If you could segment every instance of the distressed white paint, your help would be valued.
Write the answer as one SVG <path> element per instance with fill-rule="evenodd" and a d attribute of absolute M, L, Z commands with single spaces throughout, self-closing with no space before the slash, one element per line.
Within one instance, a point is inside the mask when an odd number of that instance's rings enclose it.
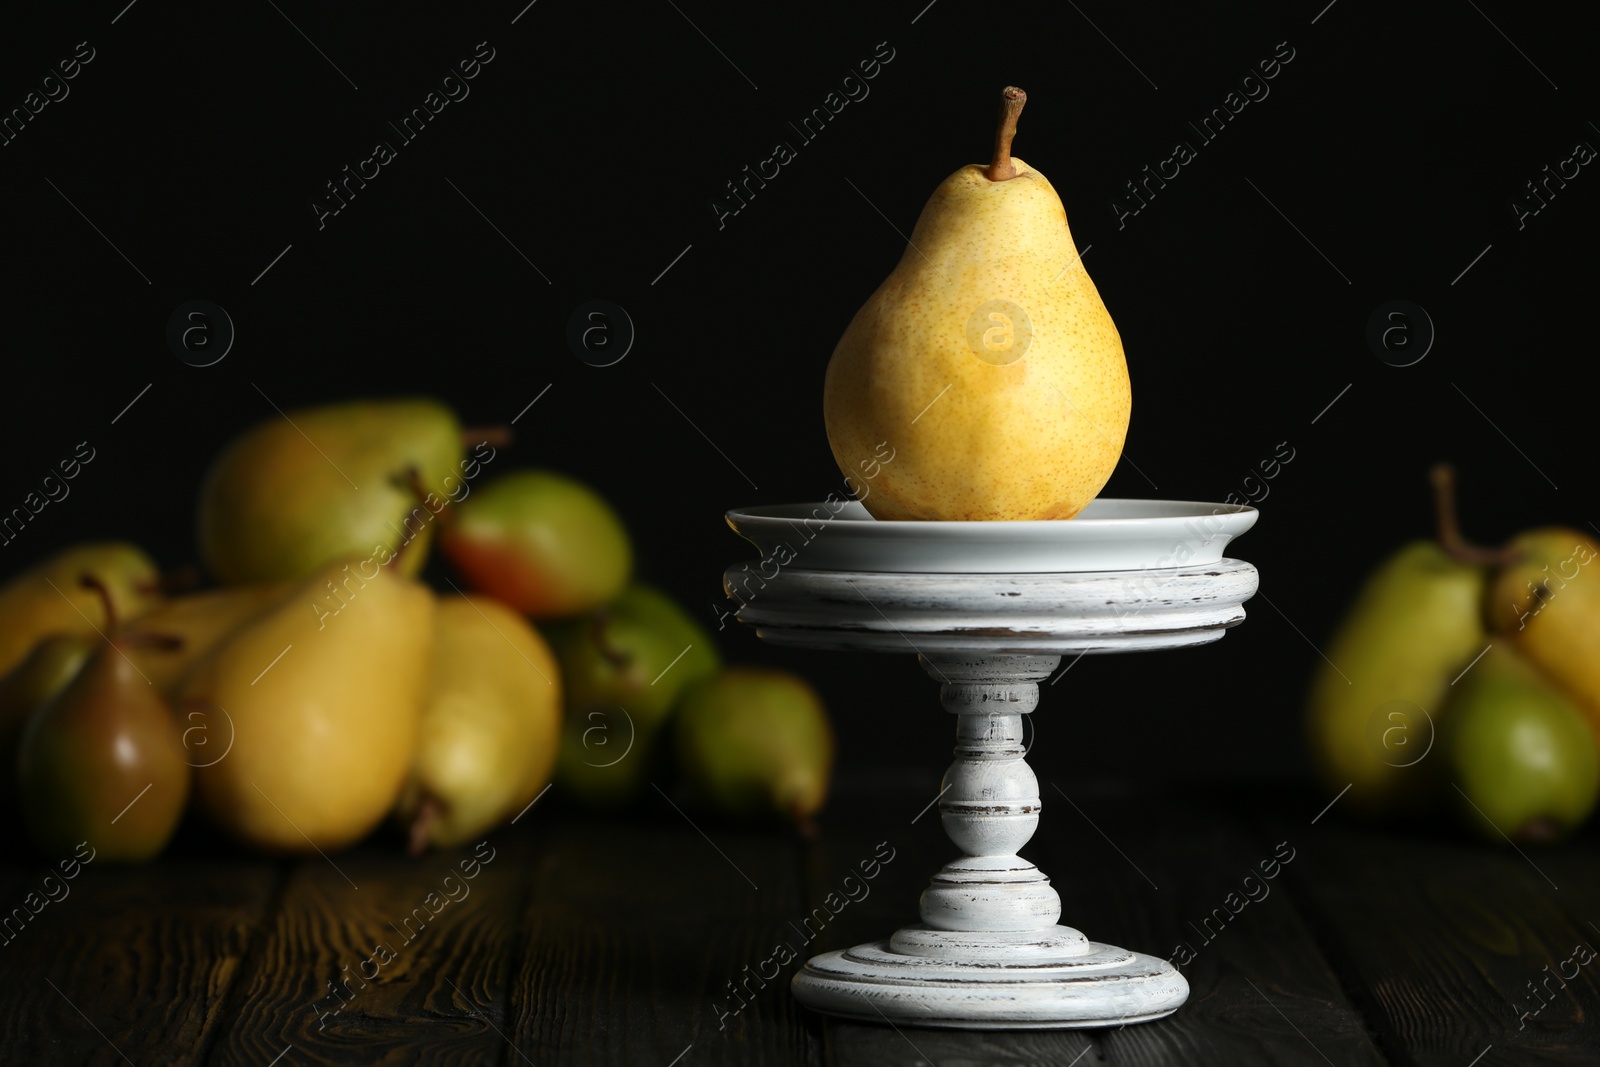
<path fill-rule="evenodd" d="M 1062 654 L 1168 648 L 1211 642 L 1244 619 L 1243 603 L 1256 591 L 1257 573 L 1247 562 L 1223 558 L 1200 566 L 1150 570 L 1007 574 L 918 573 L 784 568 L 775 577 L 752 580 L 747 565 L 728 569 L 726 585 L 744 603 L 737 616 L 771 642 L 824 648 L 916 652 L 926 672 L 939 682 L 943 708 L 956 716 L 957 742 L 938 803 L 944 828 L 962 855 L 939 870 L 921 896 L 920 921 L 888 939 L 814 957 L 792 981 L 795 997 L 814 1010 L 875 1022 L 972 1029 L 1091 1027 L 1157 1019 L 1179 1008 L 1189 993 L 1184 977 L 1162 959 L 1089 941 L 1076 929 L 1060 925 L 1061 899 L 1042 871 L 1017 855 L 1036 831 L 1042 806 L 1038 781 L 1027 763 L 1023 719 L 1039 703 L 1039 684 L 1058 670 Z M 893 538 L 915 537 L 915 523 L 897 523 Z M 938 562 L 938 547 L 919 546 L 920 556 Z"/>

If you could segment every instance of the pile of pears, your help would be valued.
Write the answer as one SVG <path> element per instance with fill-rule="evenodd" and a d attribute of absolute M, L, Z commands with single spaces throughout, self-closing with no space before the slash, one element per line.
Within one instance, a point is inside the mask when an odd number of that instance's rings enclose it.
<path fill-rule="evenodd" d="M 595 489 L 549 469 L 491 470 L 504 436 L 465 430 L 450 407 L 429 398 L 336 403 L 272 418 L 242 433 L 216 457 L 200 488 L 197 514 L 200 558 L 216 587 L 182 593 L 135 544 L 85 543 L 58 552 L 0 586 L 0 806 L 19 816 L 35 846 L 50 856 L 89 842 L 106 859 L 139 863 L 160 854 L 186 816 L 266 854 L 334 853 L 389 825 L 417 852 L 467 843 L 523 813 L 554 781 L 575 801 L 614 810 L 641 798 L 654 782 L 681 789 L 708 810 L 744 821 L 808 823 L 826 797 L 835 746 L 824 705 L 806 681 L 781 671 L 723 666 L 711 637 L 662 591 L 634 579 L 632 541 L 616 512 Z M 435 544 L 453 573 L 437 592 L 420 579 Z"/>
<path fill-rule="evenodd" d="M 1436 538 L 1406 544 L 1371 574 L 1336 633 L 1312 682 L 1308 703 L 1309 737 L 1320 777 L 1331 790 L 1349 790 L 1342 804 L 1367 817 L 1424 817 L 1448 808 L 1471 830 L 1499 843 L 1559 840 L 1584 823 L 1600 798 L 1600 563 L 1600 544 L 1586 532 L 1562 526 L 1523 531 L 1499 549 L 1467 544 L 1454 517 L 1454 471 L 1440 464 L 1432 472 L 1439 526 Z"/>

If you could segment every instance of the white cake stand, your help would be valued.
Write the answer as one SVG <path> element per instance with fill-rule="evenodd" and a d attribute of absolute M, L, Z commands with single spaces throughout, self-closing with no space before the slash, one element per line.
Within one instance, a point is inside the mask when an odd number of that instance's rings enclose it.
<path fill-rule="evenodd" d="M 1026 763 L 1022 718 L 1038 704 L 1038 683 L 1055 672 L 1063 655 L 1171 648 L 1212 642 L 1245 618 L 1242 605 L 1258 588 L 1255 567 L 1221 555 L 1226 543 L 1253 526 L 1258 513 L 1247 506 L 1102 498 L 1070 522 L 877 522 L 856 502 L 730 510 L 727 522 L 762 551 L 762 560 L 728 568 L 724 588 L 742 604 L 736 615 L 767 641 L 805 647 L 914 653 L 940 687 L 942 705 L 957 717 L 957 745 L 938 800 L 944 829 L 963 855 L 941 868 L 921 896 L 920 921 L 887 939 L 813 957 L 792 980 L 796 999 L 813 1010 L 865 1021 L 967 1029 L 1096 1027 L 1157 1019 L 1174 1012 L 1189 995 L 1185 978 L 1163 959 L 1090 941 L 1076 929 L 1059 924 L 1061 901 L 1045 874 L 1016 854 L 1035 832 L 1042 804 L 1037 779 Z"/>

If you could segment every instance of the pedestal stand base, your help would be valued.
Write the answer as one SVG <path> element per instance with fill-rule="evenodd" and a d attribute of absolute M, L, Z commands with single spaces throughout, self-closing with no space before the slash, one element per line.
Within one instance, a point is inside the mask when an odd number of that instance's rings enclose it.
<path fill-rule="evenodd" d="M 1256 591 L 1257 571 L 1247 563 L 1221 558 L 1222 545 L 1254 523 L 1254 509 L 1182 503 L 1104 501 L 1098 518 L 1036 523 L 874 522 L 856 504 L 857 514 L 823 524 L 836 531 L 807 551 L 805 566 L 754 577 L 748 564 L 726 571 L 729 595 L 743 587 L 738 617 L 767 640 L 810 647 L 916 652 L 926 672 L 940 683 L 940 703 L 957 719 L 955 755 L 936 799 L 943 828 L 961 855 L 935 873 L 919 901 L 920 924 L 902 928 L 891 938 L 813 957 L 792 980 L 793 996 L 811 1010 L 865 1021 L 954 1029 L 1039 1029 L 1117 1026 L 1163 1018 L 1184 1004 L 1190 987 L 1182 975 L 1160 958 L 1094 942 L 1061 923 L 1061 896 L 1041 870 L 1018 854 L 1037 830 L 1042 805 L 1038 778 L 1028 766 L 1025 719 L 1038 704 L 1040 683 L 1060 669 L 1062 654 L 1184 647 L 1214 640 L 1244 619 L 1243 603 Z M 729 522 L 771 558 L 782 548 L 811 521 L 795 509 L 772 509 L 770 514 L 730 512 Z"/>
<path fill-rule="evenodd" d="M 907 940 L 925 940 L 945 933 L 920 926 L 901 930 L 892 941 L 880 941 L 813 957 L 791 983 L 799 1002 L 816 1011 L 873 1022 L 960 1029 L 1033 1029 L 1117 1026 L 1161 1018 L 1174 1012 L 1188 997 L 1188 983 L 1176 969 L 1159 958 L 1089 941 L 1068 926 L 1007 937 L 989 960 L 979 945 L 969 942 L 959 959 L 900 953 L 891 945 Z M 992 934 L 965 934 L 968 939 L 996 937 Z"/>

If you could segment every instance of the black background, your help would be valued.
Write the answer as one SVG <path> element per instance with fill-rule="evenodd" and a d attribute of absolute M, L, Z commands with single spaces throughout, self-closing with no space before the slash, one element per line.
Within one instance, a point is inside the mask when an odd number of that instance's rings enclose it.
<path fill-rule="evenodd" d="M 1030 92 L 1016 152 L 1049 176 L 1063 199 L 1084 261 L 1122 333 L 1136 394 L 1125 459 L 1104 494 L 1221 501 L 1286 441 L 1296 457 L 1270 482 L 1259 525 L 1230 552 L 1259 566 L 1264 595 L 1220 645 L 1162 654 L 1087 658 L 1047 694 L 1036 766 L 1066 774 L 1135 768 L 1175 779 L 1302 775 L 1299 706 L 1308 673 L 1360 577 L 1389 549 L 1430 529 L 1426 466 L 1444 457 L 1461 467 L 1467 532 L 1492 542 L 1534 523 L 1600 521 L 1592 490 L 1594 234 L 1600 182 L 1588 166 L 1520 230 L 1510 201 L 1581 140 L 1597 145 L 1593 15 L 1493 1 L 1394 5 L 1358 0 L 1154 7 L 1103 2 L 735 5 L 708 0 L 400 6 L 114 0 L 60 9 L 0 36 L 0 109 L 14 106 L 84 40 L 96 56 L 0 155 L 8 364 L 0 508 L 10 510 L 84 439 L 99 456 L 0 556 L 6 574 L 76 538 L 128 536 L 172 566 L 192 560 L 194 488 L 215 449 L 244 425 L 302 405 L 365 395 L 437 394 L 473 423 L 508 422 L 549 384 L 497 466 L 548 465 L 591 481 L 615 502 L 635 534 L 640 568 L 714 626 L 723 567 L 755 555 L 721 521 L 729 506 L 817 499 L 840 484 L 823 434 L 820 385 L 830 351 L 853 312 L 893 266 L 926 196 L 951 170 L 988 157 L 997 89 L 1014 82 Z M 943 767 L 952 737 L 931 684 L 910 659 L 770 649 L 732 623 L 716 635 L 728 659 L 784 665 L 814 679 L 835 712 L 844 764 Z M 322 230 L 310 205 L 345 164 L 352 167 L 481 40 L 495 59 Z M 710 203 L 745 164 L 754 165 L 883 41 L 894 59 L 768 186 L 720 230 Z M 564 338 L 572 310 L 595 297 L 626 307 L 639 336 L 623 362 L 599 369 L 575 359 Z M 238 334 L 228 358 L 206 369 L 187 366 L 165 344 L 168 314 L 196 297 L 227 308 Z M 1364 341 L 1369 313 L 1396 297 L 1426 308 L 1438 337 L 1420 364 L 1390 367 Z M 1295 56 L 1212 144 L 1188 130 L 1284 41 Z M 1110 200 L 1183 138 L 1199 156 L 1121 229 Z"/>

